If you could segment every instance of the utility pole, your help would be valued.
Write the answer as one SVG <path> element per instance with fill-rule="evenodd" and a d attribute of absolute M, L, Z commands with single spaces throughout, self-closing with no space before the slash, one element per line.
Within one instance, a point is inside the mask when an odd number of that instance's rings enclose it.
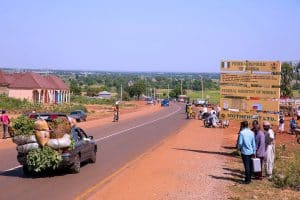
<path fill-rule="evenodd" d="M 182 94 L 182 78 L 181 80 L 181 96 Z"/>
<path fill-rule="evenodd" d="M 203 77 L 200 75 L 199 75 L 201 79 L 201 91 L 202 95 L 201 93 L 201 99 L 204 100 L 203 97 Z"/>
<path fill-rule="evenodd" d="M 169 97 L 169 83 L 168 85 L 168 99 Z"/>
<path fill-rule="evenodd" d="M 121 85 L 121 89 L 120 96 L 122 102 L 122 94 L 123 96 L 122 87 L 122 83 Z"/>

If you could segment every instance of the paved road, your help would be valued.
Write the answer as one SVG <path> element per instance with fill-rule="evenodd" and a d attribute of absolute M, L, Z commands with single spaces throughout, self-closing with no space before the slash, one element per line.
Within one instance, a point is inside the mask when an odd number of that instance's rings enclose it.
<path fill-rule="evenodd" d="M 1 150 L 0 155 L 1 159 L 0 166 L 0 178 L 1 188 L 0 199 L 35 199 L 39 198 L 44 199 L 72 199 L 114 172 L 118 170 L 128 162 L 132 160 L 168 136 L 175 133 L 180 127 L 186 123 L 184 112 L 182 106 L 173 105 L 160 111 L 142 117 L 100 127 L 91 128 L 86 130 L 89 135 L 93 135 L 100 148 L 97 155 L 97 162 L 94 164 L 88 164 L 82 167 L 79 174 L 56 173 L 55 175 L 31 178 L 23 175 L 21 167 L 13 168 L 19 165 L 16 160 L 16 151 L 14 148 L 5 150 Z"/>

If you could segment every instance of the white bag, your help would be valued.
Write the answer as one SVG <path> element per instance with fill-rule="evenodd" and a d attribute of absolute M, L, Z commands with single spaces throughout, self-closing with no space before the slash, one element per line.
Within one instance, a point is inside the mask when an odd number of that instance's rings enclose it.
<path fill-rule="evenodd" d="M 261 172 L 262 168 L 261 170 L 261 160 L 258 158 L 252 158 L 251 157 L 252 161 L 253 172 Z"/>
<path fill-rule="evenodd" d="M 39 148 L 39 144 L 37 143 L 27 143 L 29 144 L 20 145 L 19 144 L 16 148 L 19 153 L 26 153 L 30 151 L 31 150 Z"/>
<path fill-rule="evenodd" d="M 65 135 L 61 138 L 57 139 L 50 139 L 47 144 L 50 147 L 54 149 L 57 149 L 69 147 L 71 145 L 71 141 L 70 136 L 69 134 L 63 134 Z"/>
<path fill-rule="evenodd" d="M 13 138 L 13 142 L 17 144 L 18 145 L 22 145 L 30 143 L 36 143 L 37 141 L 35 135 L 27 136 L 21 135 L 17 135 L 19 136 L 14 136 Z"/>

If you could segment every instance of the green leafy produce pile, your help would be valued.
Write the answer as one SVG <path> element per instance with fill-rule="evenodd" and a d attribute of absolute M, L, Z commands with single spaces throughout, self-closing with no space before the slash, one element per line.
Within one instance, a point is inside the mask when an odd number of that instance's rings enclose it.
<path fill-rule="evenodd" d="M 59 164 L 61 163 L 62 159 L 61 155 L 56 151 L 49 147 L 45 146 L 45 147 L 32 150 L 28 153 L 26 161 L 27 161 L 27 165 L 29 170 L 31 171 L 40 172 L 46 169 L 54 169 L 58 168 Z"/>
<path fill-rule="evenodd" d="M 23 115 L 20 116 L 15 119 L 12 119 L 12 128 L 15 136 L 22 135 L 26 136 L 30 136 L 35 134 L 34 129 L 34 120 L 31 119 Z"/>
<path fill-rule="evenodd" d="M 75 149 L 75 142 L 74 138 L 71 138 L 71 143 L 68 149 L 71 150 Z"/>

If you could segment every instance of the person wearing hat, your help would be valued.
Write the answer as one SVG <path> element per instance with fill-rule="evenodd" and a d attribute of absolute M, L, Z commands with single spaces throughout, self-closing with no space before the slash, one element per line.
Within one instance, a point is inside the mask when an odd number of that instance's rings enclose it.
<path fill-rule="evenodd" d="M 10 121 L 10 120 L 7 114 L 6 115 L 6 110 L 2 110 L 2 114 L 0 118 L 1 123 L 2 121 L 3 129 L 3 139 L 6 139 L 6 135 L 8 134 L 8 128 Z"/>
<path fill-rule="evenodd" d="M 271 124 L 267 121 L 265 121 L 264 123 L 263 121 L 263 126 L 265 137 L 265 143 L 266 147 L 265 158 L 264 157 L 265 163 L 265 169 L 267 178 L 270 179 L 272 178 L 273 166 L 274 166 L 275 154 L 275 142 L 274 144 L 275 136 L 274 132 L 271 128 Z"/>
<path fill-rule="evenodd" d="M 245 179 L 243 183 L 248 184 L 251 182 L 251 159 L 256 153 L 256 146 L 255 141 L 254 134 L 248 127 L 248 121 L 242 121 L 241 124 L 240 131 L 238 139 L 238 145 L 237 143 L 238 150 L 240 150 L 244 166 L 245 170 Z"/>

